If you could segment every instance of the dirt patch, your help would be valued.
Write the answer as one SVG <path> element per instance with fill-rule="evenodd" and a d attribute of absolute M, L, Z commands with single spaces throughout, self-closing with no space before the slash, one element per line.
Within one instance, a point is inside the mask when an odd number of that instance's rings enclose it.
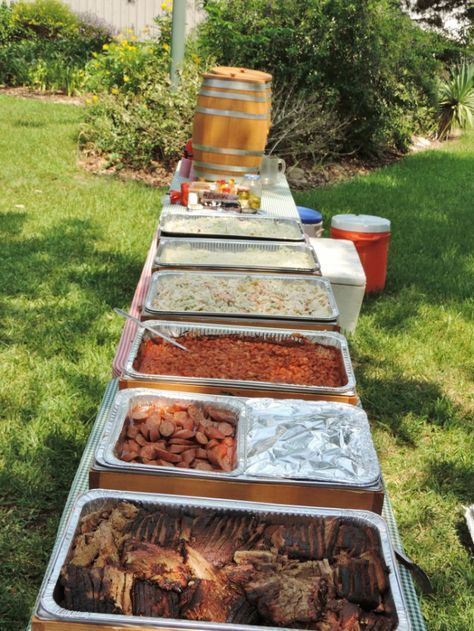
<path fill-rule="evenodd" d="M 15 96 L 15 97 L 32 99 L 74 105 L 83 105 L 85 101 L 86 96 L 69 96 L 60 92 L 44 92 L 40 90 L 36 90 L 26 87 L 0 87 L 0 95 Z"/>
<path fill-rule="evenodd" d="M 136 170 L 127 167 L 119 168 L 108 163 L 107 159 L 102 156 L 92 153 L 82 153 L 79 159 L 78 164 L 87 171 L 96 175 L 112 175 L 124 180 L 133 180 L 145 183 L 146 185 L 159 188 L 168 187 L 174 174 L 174 170 L 168 170 L 160 163 L 156 162 L 152 163 L 152 168 L 147 170 L 143 169 Z"/>

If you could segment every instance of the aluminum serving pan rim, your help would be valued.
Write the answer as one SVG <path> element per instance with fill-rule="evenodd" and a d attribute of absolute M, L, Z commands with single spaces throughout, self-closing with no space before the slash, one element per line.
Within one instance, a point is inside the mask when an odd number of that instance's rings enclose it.
<path fill-rule="evenodd" d="M 140 388 L 135 388 L 119 391 L 116 395 L 95 454 L 96 461 L 99 465 L 109 467 L 111 466 L 121 470 L 149 473 L 172 474 L 181 477 L 196 477 L 197 474 L 204 479 L 228 478 L 233 479 L 243 473 L 245 468 L 245 447 L 248 423 L 247 408 L 243 400 L 225 396 L 188 393 L 184 392 L 175 394 L 171 391 Z M 126 462 L 117 457 L 115 453 L 115 448 L 122 432 L 123 427 L 130 405 L 156 401 L 157 399 L 170 401 L 185 401 L 215 404 L 235 412 L 238 416 L 236 436 L 237 462 L 236 468 L 229 472 L 219 471 L 203 471 L 190 468 L 181 468 Z"/>
<path fill-rule="evenodd" d="M 159 242 L 154 262 L 154 267 L 168 268 L 205 269 L 226 268 L 234 270 L 257 270 L 274 272 L 303 273 L 320 271 L 320 265 L 315 250 L 305 242 L 265 241 L 255 241 L 227 239 L 184 239 L 177 237 L 163 237 Z M 161 260 L 162 253 L 168 247 L 186 245 L 193 249 L 205 248 L 216 252 L 229 250 L 234 252 L 245 250 L 275 251 L 282 247 L 299 252 L 303 252 L 309 255 L 313 261 L 313 265 L 309 266 L 287 267 L 283 266 L 252 264 L 251 262 L 241 265 L 229 263 L 223 265 L 219 263 L 214 264 L 193 262 L 187 263 L 169 263 Z"/>
<path fill-rule="evenodd" d="M 159 320 L 148 320 L 147 325 L 154 327 L 172 337 L 178 337 L 186 333 L 191 333 L 199 335 L 229 335 L 233 334 L 262 337 L 266 339 L 285 339 L 297 335 L 315 343 L 338 348 L 340 352 L 347 380 L 345 385 L 336 387 L 298 384 L 264 381 L 220 379 L 216 378 L 190 377 L 144 373 L 135 370 L 133 365 L 143 339 L 148 339 L 152 336 L 144 328 L 139 328 L 132 343 L 123 371 L 123 377 L 139 381 L 158 381 L 192 385 L 197 384 L 211 387 L 216 386 L 223 387 L 252 388 L 267 392 L 272 390 L 319 394 L 354 394 L 356 382 L 353 370 L 346 338 L 341 334 L 331 331 L 309 331 L 301 329 L 282 329 L 262 327 L 234 326 L 222 324 L 203 324 L 191 322 L 178 322 Z"/>
<path fill-rule="evenodd" d="M 281 274 L 262 274 L 251 272 L 225 271 L 211 272 L 207 271 L 165 270 L 153 273 L 144 303 L 144 314 L 155 316 L 187 316 L 191 319 L 195 317 L 213 317 L 226 318 L 278 320 L 294 321 L 296 325 L 298 321 L 313 322 L 336 323 L 339 313 L 330 281 L 324 277 L 300 275 L 294 278 Z M 327 296 L 329 315 L 301 315 L 262 313 L 225 312 L 221 311 L 199 311 L 185 310 L 171 311 L 157 308 L 153 306 L 153 299 L 160 291 L 160 283 L 163 279 L 186 276 L 193 278 L 201 277 L 217 279 L 222 278 L 252 279 L 265 281 L 280 280 L 286 283 L 294 283 L 301 285 L 300 291 L 305 292 L 305 284 L 318 286 Z"/>
<path fill-rule="evenodd" d="M 193 238 L 197 236 L 205 238 L 207 237 L 232 238 L 256 240 L 283 241 L 299 242 L 304 241 L 304 233 L 301 223 L 296 219 L 281 217 L 275 217 L 268 215 L 242 215 L 241 213 L 221 212 L 212 212 L 187 213 L 178 212 L 174 213 L 170 209 L 161 214 L 160 223 L 161 232 L 166 235 L 173 236 L 178 235 Z M 264 222 L 282 223 L 290 225 L 298 230 L 299 236 L 290 237 L 251 235 L 234 234 L 230 231 L 224 235 L 221 231 L 196 233 L 188 231 L 189 232 L 170 231 L 166 229 L 166 222 L 176 217 L 183 218 L 192 223 L 193 219 L 207 218 L 214 219 L 218 218 Z"/>
<path fill-rule="evenodd" d="M 39 598 L 36 614 L 42 619 L 59 620 L 66 622 L 84 622 L 92 624 L 131 625 L 161 629 L 189 629 L 205 631 L 255 631 L 260 628 L 275 631 L 291 631 L 289 628 L 229 623 L 221 623 L 176 619 L 81 612 L 68 610 L 59 605 L 55 599 L 55 590 L 60 576 L 60 572 L 69 555 L 70 548 L 76 534 L 81 516 L 96 510 L 105 509 L 119 501 L 135 502 L 144 505 L 151 504 L 157 508 L 172 508 L 189 512 L 205 509 L 217 512 L 229 510 L 242 513 L 248 513 L 268 519 L 272 516 L 285 516 L 289 519 L 319 517 L 344 517 L 351 518 L 358 523 L 373 526 L 379 534 L 381 551 L 386 565 L 389 569 L 388 581 L 398 620 L 397 631 L 412 631 L 412 627 L 403 595 L 400 576 L 394 550 L 390 539 L 387 525 L 383 518 L 373 512 L 360 510 L 283 505 L 235 500 L 210 499 L 201 497 L 182 496 L 97 489 L 89 491 L 78 497 L 67 519 L 61 539 L 55 554 L 51 558 Z"/>
<path fill-rule="evenodd" d="M 203 395 L 183 392 L 174 394 L 168 390 L 159 390 L 151 388 L 130 388 L 117 393 L 107 414 L 107 419 L 95 453 L 95 464 L 107 470 L 123 473 L 145 473 L 155 476 L 171 474 L 186 478 L 199 479 L 222 479 L 241 483 L 286 485 L 291 484 L 325 488 L 375 490 L 380 487 L 382 478 L 377 456 L 373 445 L 366 413 L 356 406 L 340 402 L 314 401 L 307 401 L 295 399 L 279 399 L 278 404 L 283 405 L 287 402 L 293 406 L 302 404 L 307 408 L 332 408 L 334 412 L 342 410 L 358 419 L 358 423 L 364 426 L 368 452 L 377 464 L 366 478 L 361 481 L 357 480 L 327 479 L 316 475 L 312 477 L 294 476 L 257 475 L 247 473 L 248 435 L 258 414 L 252 407 L 252 403 L 262 405 L 271 399 L 251 399 L 243 397 L 228 397 L 221 395 Z M 199 470 L 143 464 L 123 461 L 115 455 L 115 446 L 120 435 L 129 405 L 135 399 L 146 402 L 154 399 L 185 400 L 214 403 L 242 409 L 239 419 L 237 441 L 238 466 L 231 472 L 218 471 L 208 472 Z"/>

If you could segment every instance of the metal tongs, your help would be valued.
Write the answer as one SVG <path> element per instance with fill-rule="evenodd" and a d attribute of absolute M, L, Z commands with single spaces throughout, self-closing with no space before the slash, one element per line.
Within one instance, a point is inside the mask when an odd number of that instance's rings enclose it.
<path fill-rule="evenodd" d="M 189 349 L 182 345 L 172 338 L 164 334 L 156 329 L 145 322 L 143 322 L 126 312 L 119 308 L 112 308 L 115 312 L 123 317 L 132 321 L 138 326 L 147 330 L 151 332 L 155 335 L 160 337 L 166 341 L 183 350 L 189 352 Z"/>

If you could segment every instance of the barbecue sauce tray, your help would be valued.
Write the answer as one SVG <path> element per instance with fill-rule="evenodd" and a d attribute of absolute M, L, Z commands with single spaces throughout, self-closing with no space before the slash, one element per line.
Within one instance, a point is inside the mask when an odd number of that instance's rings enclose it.
<path fill-rule="evenodd" d="M 304 234 L 301 223 L 296 219 L 283 218 L 264 215 L 250 215 L 228 212 L 198 212 L 188 213 L 165 211 L 160 218 L 160 228 L 163 236 L 200 237 L 248 239 L 254 240 L 288 241 L 298 242 L 304 240 Z"/>
<path fill-rule="evenodd" d="M 89 477 L 89 487 L 214 497 L 282 503 L 363 509 L 381 513 L 384 493 L 379 464 L 372 440 L 366 413 L 358 407 L 342 403 L 310 402 L 298 400 L 246 399 L 182 393 L 174 396 L 167 391 L 137 388 L 120 391 L 109 409 L 106 424 L 98 445 Z M 133 409 L 148 409 L 153 414 L 153 404 L 168 406 L 176 403 L 213 406 L 234 412 L 237 417 L 235 468 L 231 471 L 202 471 L 191 468 L 179 468 L 172 464 L 144 464 L 135 460 L 127 462 L 121 456 L 120 450 Z"/>
<path fill-rule="evenodd" d="M 297 276 L 218 271 L 214 272 L 176 270 L 155 272 L 152 276 L 142 312 L 142 320 L 157 318 L 189 322 L 219 323 L 240 325 L 254 322 L 258 325 L 292 328 L 339 330 L 337 322 L 339 312 L 329 280 L 318 276 L 301 275 Z M 218 285 L 220 280 L 223 289 L 225 281 L 249 286 L 245 292 L 234 292 L 238 297 L 241 293 L 243 300 L 248 295 L 259 295 L 259 289 L 251 287 L 252 281 L 270 287 L 272 282 L 283 283 L 285 287 L 293 286 L 293 294 L 296 300 L 302 300 L 311 292 L 322 299 L 325 305 L 313 305 L 317 312 L 310 315 L 294 315 L 288 302 L 290 295 L 284 297 L 284 306 L 278 308 L 278 313 L 242 313 L 237 310 L 224 311 L 216 309 L 205 311 L 198 308 L 199 283 L 213 283 L 215 292 L 219 292 Z M 165 293 L 166 288 L 171 289 L 173 294 L 179 291 L 180 283 L 188 284 L 188 293 L 181 302 L 183 309 L 169 310 L 156 304 Z M 272 301 L 275 297 L 270 290 L 267 300 Z M 196 307 L 189 304 L 190 299 Z M 283 313 L 286 308 L 288 313 Z M 262 305 L 262 311 L 266 308 Z"/>
<path fill-rule="evenodd" d="M 187 337 L 234 335 L 243 338 L 247 337 L 278 342 L 301 340 L 337 349 L 340 354 L 340 369 L 343 374 L 345 383 L 338 387 L 246 380 L 236 380 L 143 373 L 134 367 L 135 361 L 138 357 L 142 341 L 150 340 L 154 336 L 143 329 L 138 330 L 131 347 L 119 384 L 120 389 L 135 387 L 149 387 L 221 395 L 234 395 L 248 397 L 298 398 L 314 400 L 324 400 L 344 402 L 357 405 L 359 400 L 355 390 L 356 383 L 346 339 L 343 335 L 330 331 L 307 331 L 300 329 L 284 329 L 257 327 L 246 327 L 190 323 L 170 322 L 158 320 L 149 320 L 148 324 L 170 337 L 179 338 L 184 345 Z M 186 352 L 182 350 L 184 363 L 186 361 Z"/>
<path fill-rule="evenodd" d="M 159 242 L 154 263 L 154 272 L 158 269 L 231 269 L 237 271 L 251 271 L 281 273 L 320 273 L 320 265 L 314 250 L 308 243 L 298 243 L 263 241 L 246 241 L 231 239 L 194 239 L 172 238 L 162 237 Z M 199 257 L 200 253 L 207 255 L 207 259 Z M 259 256 L 261 261 L 256 262 Z"/>
<path fill-rule="evenodd" d="M 115 491 L 92 490 L 79 497 L 72 510 L 56 553 L 51 559 L 32 623 L 32 631 L 116 631 L 123 628 L 133 631 L 153 630 L 254 631 L 258 629 L 278 629 L 301 628 L 305 623 L 297 620 L 303 605 L 311 615 L 331 615 L 334 606 L 323 590 L 330 589 L 346 602 L 344 615 L 371 616 L 385 625 L 377 628 L 408 631 L 412 629 L 402 593 L 397 563 L 384 519 L 367 511 L 317 508 L 271 504 Z M 98 522 L 118 531 L 128 528 L 129 536 L 118 544 L 119 565 L 109 562 L 94 569 L 96 561 L 78 560 L 74 546 L 81 532 L 89 533 L 97 541 Z M 169 586 L 164 591 L 155 584 L 166 576 L 166 569 L 153 576 L 154 583 L 142 577 L 146 570 L 136 565 L 134 550 L 162 550 L 171 555 L 174 581 L 182 578 L 181 587 Z M 227 575 L 218 569 L 219 562 L 205 557 L 214 551 L 219 554 L 216 538 L 225 549 L 219 548 L 227 568 L 239 570 L 238 560 L 254 559 L 253 569 L 264 583 L 252 605 L 246 595 L 245 586 L 250 579 L 244 574 L 240 589 L 232 587 Z M 298 581 L 295 596 L 284 601 L 288 586 L 280 577 L 301 563 L 312 575 L 313 605 L 302 604 L 296 612 L 293 604 L 303 588 Z M 356 561 L 369 554 L 372 573 L 370 583 Z M 252 537 L 263 542 L 263 551 L 252 557 Z M 166 539 L 164 548 L 158 533 L 146 524 L 154 519 Z M 277 627 L 268 622 L 269 617 L 283 616 Z M 225 531 L 226 522 L 237 533 L 230 537 Z M 269 535 L 276 530 L 281 536 L 277 544 Z M 108 521 L 112 511 L 123 520 Z M 363 604 L 361 608 L 348 602 L 348 597 Z M 86 583 L 77 584 L 74 577 L 85 577 Z M 123 581 L 119 590 L 112 591 L 119 579 Z M 272 584 L 277 586 L 269 597 L 268 590 Z M 86 547 L 90 540 L 86 534 L 82 540 Z M 121 568 L 125 560 L 130 571 Z M 115 569 L 115 576 L 115 583 L 109 578 Z M 206 530 L 206 523 L 217 524 Z M 103 550 L 96 558 L 104 558 Z M 195 616 L 197 606 L 203 607 Z M 358 562 L 367 567 L 367 561 Z M 291 601 L 292 609 L 285 607 Z"/>

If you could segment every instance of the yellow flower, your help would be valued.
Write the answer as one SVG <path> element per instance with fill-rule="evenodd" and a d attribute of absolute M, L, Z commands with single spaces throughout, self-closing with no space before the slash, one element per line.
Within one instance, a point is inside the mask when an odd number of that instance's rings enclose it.
<path fill-rule="evenodd" d="M 109 48 L 109 44 L 105 43 L 102 48 L 104 49 L 102 50 L 108 50 Z"/>
<path fill-rule="evenodd" d="M 136 35 L 131 35 L 130 38 L 130 40 L 134 41 L 138 40 L 137 39 Z"/>
<path fill-rule="evenodd" d="M 123 77 L 123 81 L 126 83 L 129 82 L 129 76 L 125 74 Z"/>
<path fill-rule="evenodd" d="M 93 95 L 92 97 L 92 101 L 93 103 L 97 103 L 98 101 L 99 100 L 97 95 Z"/>
<path fill-rule="evenodd" d="M 85 99 L 85 104 L 88 105 L 92 104 L 92 100 L 88 98 Z"/>
<path fill-rule="evenodd" d="M 165 51 L 169 51 L 170 50 L 170 46 L 169 45 L 165 43 L 164 45 L 163 43 L 163 48 Z"/>
<path fill-rule="evenodd" d="M 117 95 L 115 94 L 119 94 L 119 90 L 117 86 L 113 86 L 111 89 L 111 93 Z"/>
<path fill-rule="evenodd" d="M 199 63 L 201 59 L 198 55 L 193 53 L 192 55 L 192 59 L 195 63 Z"/>

